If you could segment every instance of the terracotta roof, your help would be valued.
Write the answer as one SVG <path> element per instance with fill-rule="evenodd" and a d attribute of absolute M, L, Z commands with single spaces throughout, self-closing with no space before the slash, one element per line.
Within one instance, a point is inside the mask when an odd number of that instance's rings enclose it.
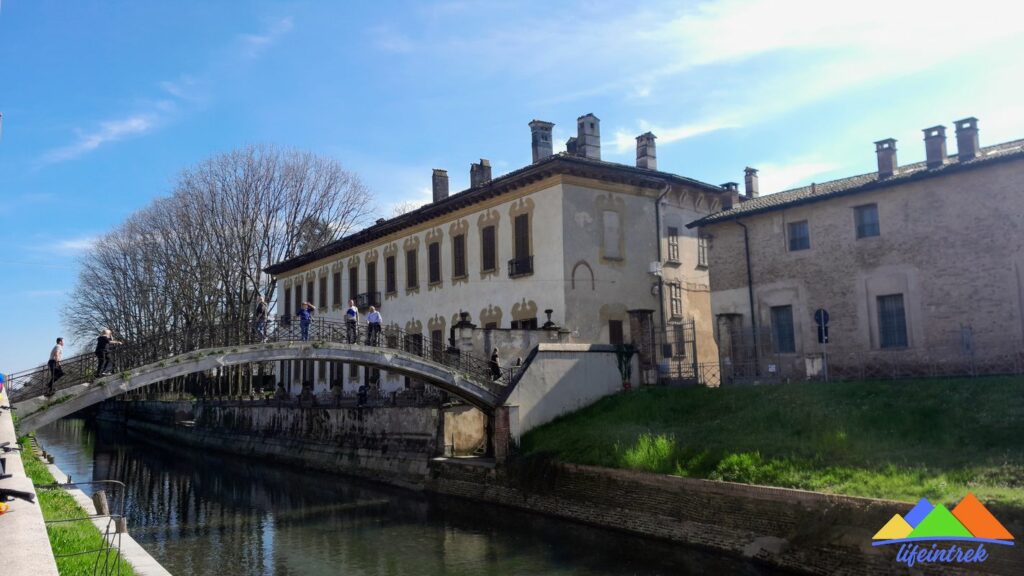
<path fill-rule="evenodd" d="M 879 180 L 877 172 L 852 176 L 793 189 L 743 201 L 728 210 L 721 211 L 687 224 L 688 228 L 707 225 L 800 205 L 858 193 L 876 189 L 949 174 L 1016 158 L 1024 158 L 1024 139 L 981 148 L 977 157 L 961 163 L 956 155 L 949 155 L 944 166 L 928 169 L 924 161 L 897 168 L 893 176 Z"/>
<path fill-rule="evenodd" d="M 312 251 L 269 266 L 264 271 L 273 275 L 278 275 L 365 244 L 403 229 L 505 193 L 556 174 L 567 174 L 660 189 L 667 183 L 692 186 L 713 193 L 723 193 L 720 187 L 675 174 L 560 153 L 503 175 L 475 188 L 470 188 L 452 195 L 443 200 L 428 204 L 418 209 L 378 223 Z"/>

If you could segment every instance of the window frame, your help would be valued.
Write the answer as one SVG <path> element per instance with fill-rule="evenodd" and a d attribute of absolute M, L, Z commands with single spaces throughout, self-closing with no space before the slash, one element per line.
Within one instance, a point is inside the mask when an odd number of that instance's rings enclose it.
<path fill-rule="evenodd" d="M 609 344 L 614 345 L 625 345 L 624 334 L 624 324 L 622 320 L 616 319 L 608 319 L 609 339 Z"/>
<path fill-rule="evenodd" d="M 672 283 L 668 284 L 670 295 L 670 314 L 672 319 L 680 319 L 683 317 L 682 312 L 682 288 L 680 284 Z"/>
<path fill-rule="evenodd" d="M 376 277 L 377 270 L 376 261 L 366 262 L 366 292 L 372 305 L 373 302 L 374 294 L 377 292 Z"/>
<path fill-rule="evenodd" d="M 397 259 L 396 255 L 389 255 L 385 257 L 385 292 L 389 295 L 397 293 Z"/>
<path fill-rule="evenodd" d="M 903 293 L 876 295 L 876 301 L 878 324 L 878 340 L 879 348 L 885 350 L 902 350 L 910 347 L 905 297 Z M 893 308 L 889 309 L 889 304 L 884 304 L 887 299 L 899 298 L 899 317 L 888 316 L 886 315 L 897 311 Z M 890 339 L 896 336 L 895 341 Z"/>
<path fill-rule="evenodd" d="M 319 279 L 319 285 L 318 304 L 321 310 L 326 310 L 328 306 L 328 291 L 327 276 L 322 274 Z"/>
<path fill-rule="evenodd" d="M 668 226 L 666 231 L 667 241 L 667 261 L 673 263 L 679 263 L 679 229 L 675 226 Z"/>
<path fill-rule="evenodd" d="M 708 265 L 708 240 L 707 236 L 701 235 L 699 234 L 697 238 L 697 247 L 698 251 L 697 256 L 697 268 L 707 269 Z"/>
<path fill-rule="evenodd" d="M 877 202 L 861 205 L 854 207 L 854 213 L 855 235 L 856 239 L 870 238 L 880 236 L 880 221 Z M 864 214 L 873 214 L 873 222 L 863 222 L 861 216 Z"/>
<path fill-rule="evenodd" d="M 406 255 L 406 290 L 414 290 L 419 288 L 418 280 L 418 248 L 413 248 L 405 251 Z"/>
<path fill-rule="evenodd" d="M 359 287 L 359 270 L 358 266 L 349 266 L 349 286 L 350 300 L 358 301 Z"/>
<path fill-rule="evenodd" d="M 787 223 L 787 232 L 786 236 L 788 252 L 793 252 L 809 250 L 811 246 L 810 241 L 810 236 L 809 221 L 805 219 L 799 221 Z M 794 236 L 794 230 L 802 229 L 805 233 L 800 237 Z"/>
<path fill-rule="evenodd" d="M 342 272 L 340 269 L 333 272 L 332 279 L 332 284 L 333 292 L 332 303 L 334 307 L 342 307 Z"/>
<path fill-rule="evenodd" d="M 452 275 L 453 279 L 462 279 L 468 277 L 468 264 L 466 256 L 466 234 L 458 234 L 452 237 L 452 263 L 453 261 Z"/>
<path fill-rule="evenodd" d="M 497 226 L 493 225 L 484 226 L 481 230 L 481 260 L 482 272 L 487 273 L 496 272 L 498 269 L 497 244 Z M 488 231 L 491 237 L 488 239 Z M 490 266 L 488 268 L 488 262 L 490 262 Z M 487 245 L 489 240 L 490 246 Z"/>
<path fill-rule="evenodd" d="M 441 244 L 440 240 L 427 244 L 428 258 L 428 286 L 435 286 L 442 283 L 442 273 Z"/>

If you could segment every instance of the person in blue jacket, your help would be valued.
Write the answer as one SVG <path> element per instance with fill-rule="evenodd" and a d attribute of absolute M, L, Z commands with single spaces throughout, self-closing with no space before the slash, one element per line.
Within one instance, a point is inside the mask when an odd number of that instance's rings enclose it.
<path fill-rule="evenodd" d="M 298 316 L 300 321 L 301 337 L 301 341 L 308 341 L 309 335 L 309 328 L 311 323 L 315 308 L 310 302 L 304 302 L 296 315 Z"/>

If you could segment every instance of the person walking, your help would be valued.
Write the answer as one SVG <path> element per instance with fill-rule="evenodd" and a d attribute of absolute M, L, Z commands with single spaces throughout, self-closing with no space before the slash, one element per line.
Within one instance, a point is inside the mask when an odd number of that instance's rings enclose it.
<path fill-rule="evenodd" d="M 381 315 L 374 306 L 370 306 L 367 318 L 368 327 L 366 345 L 379 346 L 379 340 L 380 340 L 382 316 Z"/>
<path fill-rule="evenodd" d="M 309 329 L 313 316 L 315 308 L 310 302 L 304 302 L 301 308 L 296 315 L 300 318 L 301 340 L 304 341 L 308 341 L 309 335 Z"/>
<path fill-rule="evenodd" d="M 64 374 L 62 367 L 62 354 L 64 342 L 62 337 L 56 338 L 56 344 L 51 351 L 47 365 L 50 373 L 50 377 L 45 395 L 48 396 L 53 396 L 56 381 L 60 379 Z"/>
<path fill-rule="evenodd" d="M 115 340 L 112 335 L 112 331 L 108 328 L 103 330 L 97 340 L 97 344 L 95 350 L 95 354 L 97 358 L 97 371 L 96 376 L 98 377 L 113 373 L 113 368 L 109 348 L 112 345 L 120 345 L 122 342 Z"/>
<path fill-rule="evenodd" d="M 354 300 L 349 300 L 349 308 L 348 308 L 345 315 L 347 334 L 347 339 L 349 344 L 353 344 L 357 339 L 357 324 L 359 313 Z"/>
<path fill-rule="evenodd" d="M 491 356 L 489 364 L 490 365 L 491 375 L 493 380 L 498 380 L 501 376 L 501 370 L 499 362 L 498 348 L 494 346 Z"/>
<path fill-rule="evenodd" d="M 265 342 L 267 338 L 266 332 L 268 315 L 268 307 L 263 296 L 259 296 L 255 311 L 255 326 L 257 338 L 258 338 Z"/>

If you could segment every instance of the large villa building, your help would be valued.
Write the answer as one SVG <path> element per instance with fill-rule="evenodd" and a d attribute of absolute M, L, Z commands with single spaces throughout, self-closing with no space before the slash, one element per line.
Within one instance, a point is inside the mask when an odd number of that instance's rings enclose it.
<path fill-rule="evenodd" d="M 433 202 L 416 210 L 376 224 L 323 247 L 269 267 L 266 271 L 277 278 L 276 311 L 291 318 L 302 301 L 312 301 L 320 315 L 341 321 L 350 299 L 356 301 L 363 316 L 372 304 L 382 312 L 385 330 L 396 327 L 415 338 L 429 339 L 435 350 L 446 344 L 450 328 L 464 312 L 477 327 L 494 331 L 536 331 L 549 320 L 577 343 L 639 344 L 649 368 L 663 352 L 688 365 L 718 359 L 713 337 L 707 254 L 702 238 L 686 224 L 721 210 L 729 190 L 657 169 L 654 134 L 637 136 L 636 166 L 601 161 L 600 119 L 590 113 L 577 119 L 577 136 L 568 140 L 566 153 L 553 154 L 552 122 L 530 121 L 533 163 L 493 179 L 487 159 L 470 165 L 471 188 L 449 195 L 447 171 L 433 170 Z M 342 383 L 347 391 L 370 379 L 384 390 L 400 389 L 408 383 L 394 374 L 371 379 L 359 366 L 320 365 L 301 367 L 281 367 L 285 382 L 312 381 L 317 391 Z M 506 366 L 529 350 L 500 349 L 501 363 Z"/>
<path fill-rule="evenodd" d="M 947 154 L 944 126 L 924 129 L 925 161 L 898 166 L 895 139 L 876 141 L 877 171 L 764 196 L 758 195 L 756 173 L 748 169 L 747 194 L 725 209 L 689 224 L 708 239 L 715 334 L 722 357 L 723 376 L 801 378 L 821 375 L 828 365 L 841 377 L 928 376 L 946 373 L 1019 372 L 1024 358 L 1024 139 L 980 148 L 976 118 L 956 121 L 957 154 Z M 828 312 L 827 332 L 819 329 L 814 313 L 821 308 Z"/>

